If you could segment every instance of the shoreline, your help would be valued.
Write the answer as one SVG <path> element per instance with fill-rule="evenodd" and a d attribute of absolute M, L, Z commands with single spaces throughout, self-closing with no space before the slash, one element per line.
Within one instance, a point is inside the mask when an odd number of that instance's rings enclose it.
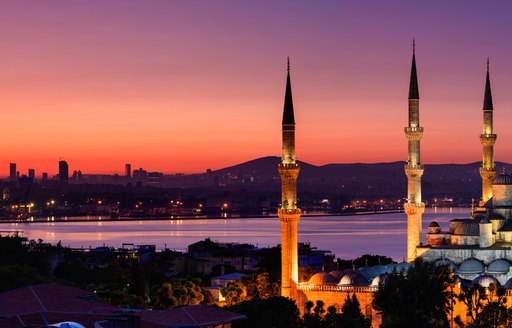
<path fill-rule="evenodd" d="M 278 218 L 277 214 L 272 214 L 268 215 L 246 215 L 242 216 L 238 215 L 222 217 L 223 216 L 209 216 L 179 215 L 160 216 L 136 217 L 124 217 L 112 218 L 109 216 L 91 216 L 47 217 L 34 218 L 34 217 L 22 220 L 18 219 L 0 219 L 0 224 L 11 224 L 15 223 L 20 224 L 59 222 L 119 222 L 142 221 L 153 221 L 176 220 L 219 220 L 242 219 L 267 218 Z M 390 214 L 403 213 L 403 210 L 366 211 L 345 213 L 321 213 L 303 214 L 301 217 L 351 216 L 369 215 Z"/>

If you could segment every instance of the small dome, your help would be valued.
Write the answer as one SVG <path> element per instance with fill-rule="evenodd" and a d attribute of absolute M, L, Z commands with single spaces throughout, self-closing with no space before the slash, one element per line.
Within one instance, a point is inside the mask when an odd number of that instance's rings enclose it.
<path fill-rule="evenodd" d="M 508 289 L 512 289 L 512 278 L 511 278 L 505 283 L 504 288 Z"/>
<path fill-rule="evenodd" d="M 473 258 L 470 258 L 461 263 L 458 269 L 457 269 L 456 273 L 463 274 L 479 274 L 483 272 L 484 268 L 483 264 L 479 261 Z"/>
<path fill-rule="evenodd" d="M 447 266 L 453 271 L 455 270 L 456 266 L 454 262 L 450 260 L 445 258 L 442 258 L 435 261 L 434 262 L 435 265 L 438 266 Z"/>
<path fill-rule="evenodd" d="M 385 284 L 389 278 L 390 276 L 389 274 L 385 273 L 384 274 L 380 274 L 375 277 L 372 281 L 370 285 L 370 286 L 374 287 L 378 287 L 381 281 Z"/>
<path fill-rule="evenodd" d="M 436 221 L 432 221 L 429 225 L 428 227 L 440 227 L 438 223 Z"/>
<path fill-rule="evenodd" d="M 319 272 L 314 275 L 309 279 L 308 284 L 317 285 L 333 285 L 337 283 L 337 279 L 328 273 L 326 272 Z"/>
<path fill-rule="evenodd" d="M 512 185 L 512 176 L 509 175 L 505 173 L 505 171 L 502 172 L 502 173 L 496 176 L 493 182 L 494 185 Z"/>
<path fill-rule="evenodd" d="M 497 287 L 501 287 L 501 285 L 500 284 L 496 278 L 490 275 L 485 274 L 478 277 L 473 280 L 473 284 L 476 284 L 486 288 L 493 284 Z"/>
<path fill-rule="evenodd" d="M 340 270 L 336 270 L 329 272 L 330 275 L 334 277 L 338 282 L 343 276 L 344 275 L 350 272 L 351 272 L 355 271 L 351 269 L 346 269 L 342 271 Z"/>
<path fill-rule="evenodd" d="M 491 273 L 496 274 L 503 274 L 508 273 L 511 265 L 511 263 L 506 260 L 502 259 L 497 259 L 495 260 L 489 264 L 487 272 Z"/>
<path fill-rule="evenodd" d="M 370 280 L 372 279 L 380 273 L 378 268 L 376 267 L 378 266 L 373 266 L 369 267 L 363 267 L 356 270 L 367 278 Z"/>
<path fill-rule="evenodd" d="M 360 273 L 356 271 L 355 271 L 348 273 L 343 276 L 338 284 L 338 285 L 343 286 L 366 286 L 369 284 L 367 279 Z"/>

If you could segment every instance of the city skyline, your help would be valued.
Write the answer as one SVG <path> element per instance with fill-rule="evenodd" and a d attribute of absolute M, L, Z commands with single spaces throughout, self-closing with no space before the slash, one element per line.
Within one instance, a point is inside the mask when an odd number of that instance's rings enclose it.
<path fill-rule="evenodd" d="M 312 164 L 405 161 L 408 154 L 402 128 L 407 124 L 407 98 L 413 37 L 418 45 L 416 53 L 422 112 L 421 122 L 426 131 L 421 145 L 423 163 L 467 163 L 481 160 L 482 107 L 484 95 L 486 60 L 490 56 L 490 73 L 495 111 L 495 131 L 498 135 L 495 151 L 497 161 L 512 162 L 512 132 L 507 129 L 512 101 L 512 64 L 507 60 L 512 48 L 507 42 L 512 27 L 507 15 L 512 4 L 471 1 L 448 3 L 437 1 L 424 5 L 402 1 L 384 4 L 379 2 L 309 3 L 304 1 L 262 2 L 241 5 L 231 1 L 185 3 L 158 1 L 149 4 L 136 1 L 79 1 L 72 4 L 65 1 L 38 2 L 27 1 L 0 5 L 0 28 L 5 31 L 0 53 L 0 105 L 5 119 L 1 135 L 0 176 L 8 176 L 9 163 L 14 162 L 22 173 L 34 167 L 38 177 L 42 171 L 56 174 L 59 157 L 67 161 L 71 170 L 94 173 L 123 173 L 125 164 L 166 173 L 191 173 L 225 167 L 268 155 L 279 155 L 280 118 L 282 114 L 287 55 L 291 57 L 291 81 L 293 88 L 297 128 L 298 159 Z"/>

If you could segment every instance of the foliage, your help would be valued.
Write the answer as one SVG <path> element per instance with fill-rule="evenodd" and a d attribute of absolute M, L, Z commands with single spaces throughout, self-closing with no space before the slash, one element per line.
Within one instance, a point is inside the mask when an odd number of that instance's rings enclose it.
<path fill-rule="evenodd" d="M 294 301 L 288 298 L 277 296 L 273 296 L 265 299 L 256 298 L 231 306 L 224 308 L 227 310 L 244 314 L 247 316 L 247 319 L 239 322 L 232 322 L 232 328 L 265 328 L 284 327 L 291 328 L 302 327 L 302 322 L 300 319 L 299 311 Z"/>
<path fill-rule="evenodd" d="M 349 294 L 347 294 L 347 297 L 341 309 L 340 326 L 344 327 L 363 328 L 370 328 L 371 324 L 370 320 L 365 318 L 361 311 L 359 301 L 354 293 L 351 298 Z"/>
<path fill-rule="evenodd" d="M 462 288 L 460 292 L 457 296 L 458 300 L 466 305 L 467 310 L 466 315 L 471 319 L 469 323 L 464 323 L 458 315 L 454 321 L 460 328 L 486 328 L 491 327 L 495 328 L 508 327 L 512 327 L 512 309 L 506 307 L 507 300 L 506 296 L 506 290 L 502 288 L 497 288 L 493 283 L 486 289 L 477 285 L 467 288 Z"/>
<path fill-rule="evenodd" d="M 170 282 L 163 283 L 161 286 L 154 286 L 151 291 L 151 308 L 163 310 L 170 309 L 179 306 L 200 304 L 204 299 L 204 294 L 199 280 L 190 278 L 185 279 L 175 279 Z"/>
<path fill-rule="evenodd" d="M 450 292 L 448 288 L 453 282 L 451 276 L 451 272 L 448 267 L 440 266 L 417 259 L 407 272 L 398 273 L 394 272 L 385 283 L 380 285 L 378 291 L 374 293 L 373 307 L 382 313 L 382 328 L 393 327 L 393 328 L 408 327 L 448 327 L 448 323 L 447 314 L 450 309 Z"/>

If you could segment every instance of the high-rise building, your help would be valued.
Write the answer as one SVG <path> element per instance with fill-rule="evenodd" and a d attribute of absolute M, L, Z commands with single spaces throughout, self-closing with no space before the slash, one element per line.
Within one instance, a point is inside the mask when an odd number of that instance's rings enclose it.
<path fill-rule="evenodd" d="M 35 179 L 35 169 L 29 169 L 28 172 L 28 177 L 34 179 Z"/>
<path fill-rule="evenodd" d="M 42 181 L 47 181 L 48 179 L 48 174 L 47 172 L 43 172 L 42 175 Z"/>
<path fill-rule="evenodd" d="M 9 179 L 14 180 L 17 178 L 17 172 L 16 163 L 10 163 L 9 168 L 10 170 Z"/>
<path fill-rule="evenodd" d="M 131 178 L 131 164 L 125 164 L 125 177 L 127 178 Z"/>
<path fill-rule="evenodd" d="M 62 160 L 60 161 L 59 162 L 59 181 L 65 183 L 67 183 L 69 178 L 69 168 L 67 162 L 63 160 Z"/>
<path fill-rule="evenodd" d="M 278 210 L 278 216 L 281 222 L 282 230 L 282 265 L 281 296 L 297 299 L 298 267 L 298 233 L 297 228 L 301 213 L 301 211 L 297 206 L 297 201 L 296 184 L 300 166 L 296 161 L 295 150 L 295 128 L 294 113 L 290 77 L 290 65 L 288 57 L 287 70 L 287 77 L 284 106 L 282 125 L 282 163 L 278 165 L 278 170 L 281 178 L 282 188 L 281 204 Z"/>

